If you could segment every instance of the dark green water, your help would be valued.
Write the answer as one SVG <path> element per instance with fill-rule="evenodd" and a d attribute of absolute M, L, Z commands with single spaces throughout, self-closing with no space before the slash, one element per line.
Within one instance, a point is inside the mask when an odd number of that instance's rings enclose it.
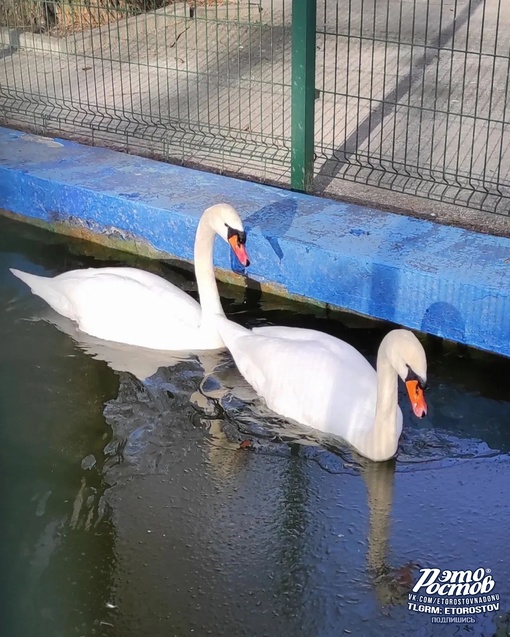
<path fill-rule="evenodd" d="M 206 635 L 337 637 L 346 634 L 369 636 L 507 635 L 510 609 L 510 503 L 510 361 L 426 339 L 430 380 L 429 417 L 417 422 L 403 402 L 405 430 L 397 463 L 362 463 L 343 448 L 272 416 L 244 383 L 226 355 L 168 361 L 133 355 L 72 332 L 74 326 L 61 322 L 8 271 L 8 266 L 51 275 L 80 266 L 120 263 L 129 257 L 103 252 L 86 244 L 75 243 L 0 219 L 0 401 L 2 609 L 1 637 L 118 637 Z M 500 611 L 477 615 L 476 624 L 432 625 L 429 616 L 409 611 L 405 601 L 421 567 L 465 569 L 490 568 L 500 600 Z M 266 322 L 315 327 L 345 338 L 372 359 L 388 326 L 343 315 L 330 319 L 314 315 L 312 310 L 223 288 L 227 313 L 249 326 Z M 192 291 L 191 277 L 168 267 L 140 262 Z"/>

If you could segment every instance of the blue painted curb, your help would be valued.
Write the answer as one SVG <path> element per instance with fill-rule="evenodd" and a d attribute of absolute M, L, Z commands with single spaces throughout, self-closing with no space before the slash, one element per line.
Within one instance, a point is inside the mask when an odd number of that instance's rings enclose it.
<path fill-rule="evenodd" d="M 204 208 L 224 200 L 238 209 L 248 230 L 248 246 L 252 264 L 249 276 L 276 287 L 282 294 L 297 295 L 382 319 L 510 357 L 510 240 L 416 219 L 193 170 L 104 149 L 25 134 L 0 127 L 0 208 L 29 218 L 52 222 L 79 222 L 96 234 L 114 234 L 144 240 L 160 251 L 177 258 L 191 260 L 195 227 Z M 220 268 L 231 269 L 228 246 L 217 243 L 215 264 Z"/>

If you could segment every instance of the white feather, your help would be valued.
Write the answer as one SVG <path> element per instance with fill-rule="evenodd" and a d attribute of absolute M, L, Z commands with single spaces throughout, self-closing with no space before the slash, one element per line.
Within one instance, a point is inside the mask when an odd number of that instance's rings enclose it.
<path fill-rule="evenodd" d="M 222 311 L 213 270 L 212 255 L 214 237 L 217 232 L 227 242 L 227 226 L 243 232 L 242 222 L 234 209 L 226 204 L 220 204 L 205 211 L 198 226 L 195 244 L 195 262 L 199 291 L 202 307 L 189 295 L 159 276 L 139 269 L 123 267 L 92 268 L 67 272 L 52 278 L 38 276 L 12 269 L 12 273 L 26 283 L 34 293 L 42 298 L 58 313 L 76 322 L 81 331 L 100 339 L 152 349 L 175 351 L 217 349 L 224 346 L 213 322 L 213 314 Z"/>
<path fill-rule="evenodd" d="M 378 373 L 354 347 L 332 336 L 313 330 L 275 326 L 248 330 L 218 315 L 217 322 L 219 331 L 241 373 L 274 412 L 321 431 L 339 436 L 356 448 L 361 454 L 374 460 L 386 460 L 395 454 L 402 428 L 402 413 L 397 404 L 397 374 L 405 371 L 395 369 L 400 356 L 417 366 L 416 373 L 426 379 L 426 361 L 422 346 L 413 334 L 404 330 L 395 330 L 386 336 L 380 349 Z"/>

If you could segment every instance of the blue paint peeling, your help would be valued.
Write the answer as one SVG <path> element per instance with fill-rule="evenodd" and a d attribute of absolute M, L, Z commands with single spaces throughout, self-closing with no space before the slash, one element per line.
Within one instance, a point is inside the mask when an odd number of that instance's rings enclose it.
<path fill-rule="evenodd" d="M 79 221 L 96 232 L 146 240 L 159 250 L 181 259 L 192 260 L 194 232 L 203 209 L 224 200 L 238 208 L 248 231 L 248 247 L 252 264 L 248 274 L 256 280 L 281 285 L 288 293 L 299 295 L 509 356 L 510 352 L 510 240 L 434 223 L 214 175 L 107 150 L 60 140 L 51 141 L 0 127 L 0 207 L 21 215 L 46 221 Z M 216 266 L 238 271 L 227 246 L 217 242 Z"/>

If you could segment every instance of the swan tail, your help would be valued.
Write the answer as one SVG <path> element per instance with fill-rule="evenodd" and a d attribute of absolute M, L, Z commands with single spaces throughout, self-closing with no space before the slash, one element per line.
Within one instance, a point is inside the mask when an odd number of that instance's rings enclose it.
<path fill-rule="evenodd" d="M 55 280 L 52 278 L 39 276 L 21 271 L 10 267 L 11 273 L 22 281 L 31 289 L 32 293 L 38 296 L 48 303 L 52 309 L 68 318 L 75 319 L 68 300 L 65 295 L 60 292 L 55 285 Z"/>
<path fill-rule="evenodd" d="M 271 339 L 254 335 L 252 330 L 243 327 L 221 315 L 216 315 L 215 320 L 216 326 L 220 335 L 231 354 L 239 370 L 243 376 L 254 388 L 258 392 L 264 387 L 265 377 L 263 370 L 259 367 L 259 348 L 264 349 L 264 344 Z"/>
<path fill-rule="evenodd" d="M 227 347 L 234 343 L 238 338 L 249 335 L 252 331 L 226 318 L 224 315 L 217 314 L 213 316 L 216 327 Z"/>
<path fill-rule="evenodd" d="M 44 277 L 42 277 L 32 274 L 21 271 L 14 268 L 10 268 L 11 273 L 15 276 L 21 280 L 28 286 L 29 286 L 33 293 L 42 296 L 38 291 L 44 288 L 44 283 L 48 280 Z"/>

